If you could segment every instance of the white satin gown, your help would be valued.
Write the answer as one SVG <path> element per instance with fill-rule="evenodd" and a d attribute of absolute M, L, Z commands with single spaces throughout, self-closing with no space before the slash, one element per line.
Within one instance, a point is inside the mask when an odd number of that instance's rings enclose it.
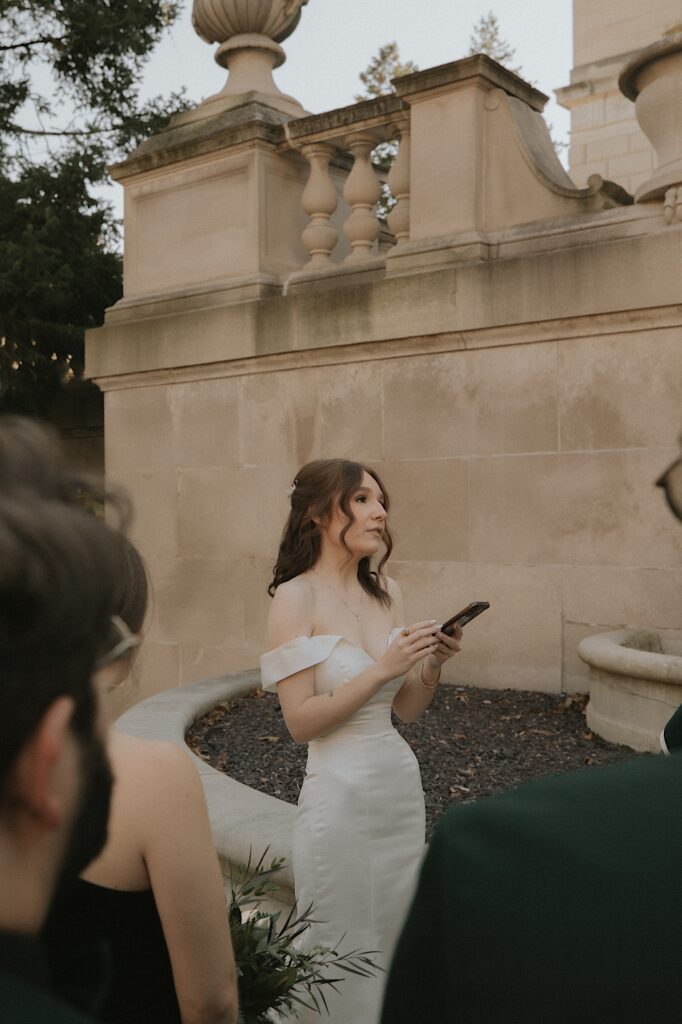
<path fill-rule="evenodd" d="M 297 904 L 302 911 L 312 902 L 317 923 L 305 934 L 305 949 L 315 945 L 376 952 L 375 961 L 387 969 L 414 890 L 425 844 L 425 808 L 419 768 L 413 752 L 391 724 L 391 705 L 404 680 L 399 678 L 387 684 L 346 722 L 329 734 L 309 743 L 307 765 L 295 819 L 292 856 Z M 275 691 L 278 682 L 314 665 L 315 694 L 324 694 L 345 684 L 374 663 L 369 654 L 339 635 L 300 636 L 261 657 L 262 688 Z M 342 978 L 335 993 L 328 985 L 324 989 L 330 1012 L 327 1024 L 377 1024 L 386 976 L 380 971 L 369 979 L 335 971 L 334 975 Z M 328 1017 L 301 1009 L 298 1020 L 317 1024 Z M 393 630 L 387 639 L 389 644 L 399 630 Z"/>

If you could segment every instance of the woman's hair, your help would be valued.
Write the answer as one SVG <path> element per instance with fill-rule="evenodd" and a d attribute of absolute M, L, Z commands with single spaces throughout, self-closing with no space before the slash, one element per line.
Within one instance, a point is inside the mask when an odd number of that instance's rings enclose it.
<path fill-rule="evenodd" d="M 115 614 L 121 618 L 133 633 L 140 633 L 142 629 L 147 610 L 149 595 L 149 583 L 146 565 L 139 551 L 127 537 L 122 536 L 122 551 L 124 563 L 124 569 L 123 588 L 117 597 Z"/>
<path fill-rule="evenodd" d="M 336 503 L 348 519 L 348 523 L 341 532 L 340 539 L 346 548 L 345 536 L 354 518 L 350 505 L 350 497 L 361 485 L 364 473 L 368 473 L 377 483 L 382 492 L 386 511 L 389 507 L 388 495 L 377 473 L 361 463 L 341 459 L 314 460 L 301 468 L 295 477 L 291 497 L 291 510 L 284 529 L 268 592 L 272 597 L 279 585 L 314 567 L 321 553 L 321 532 L 315 520 L 325 520 L 331 515 Z M 358 580 L 365 591 L 386 606 L 390 606 L 391 600 L 381 572 L 392 551 L 393 543 L 389 530 L 384 527 L 383 538 L 386 550 L 376 569 L 372 570 L 369 556 L 359 561 L 357 573 Z"/>
<path fill-rule="evenodd" d="M 106 504 L 109 520 L 113 519 L 119 534 L 117 546 L 122 563 L 117 579 L 113 613 L 121 618 L 134 634 L 141 631 L 146 613 L 149 595 L 148 577 L 144 562 L 138 550 L 124 534 L 132 519 L 131 502 L 122 490 L 104 486 L 96 476 L 85 476 L 70 467 L 57 432 L 50 426 L 37 420 L 15 415 L 1 415 L 0 420 L 0 494 L 54 501 L 95 514 L 102 513 Z"/>
<path fill-rule="evenodd" d="M 98 661 L 117 639 L 110 617 L 116 614 L 117 597 L 125 588 L 124 536 L 86 513 L 61 501 L 48 501 L 28 492 L 0 498 L 0 801 L 8 771 L 22 747 L 35 730 L 48 707 L 60 696 L 71 696 L 76 703 L 72 723 L 75 732 L 84 738 L 92 735 L 96 727 L 97 705 L 91 680 Z"/>

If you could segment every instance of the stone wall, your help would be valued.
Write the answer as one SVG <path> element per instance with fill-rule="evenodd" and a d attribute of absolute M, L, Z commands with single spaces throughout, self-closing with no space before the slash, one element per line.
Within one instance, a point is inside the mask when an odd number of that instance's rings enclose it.
<path fill-rule="evenodd" d="M 682 544 L 654 482 L 675 454 L 681 404 L 682 222 L 664 218 L 662 197 L 639 205 L 598 186 L 578 190 L 559 167 L 541 117 L 542 95 L 483 57 L 400 79 L 399 96 L 279 125 L 219 120 L 178 128 L 144 147 L 117 171 L 127 190 L 127 220 L 140 225 L 138 203 L 161 191 L 174 231 L 147 230 L 145 268 L 129 254 L 125 297 L 88 338 L 88 371 L 105 392 L 106 466 L 110 476 L 128 486 L 137 506 L 135 537 L 151 567 L 155 609 L 138 670 L 140 695 L 255 665 L 266 646 L 267 586 L 287 508 L 287 491 L 297 467 L 313 457 L 344 456 L 369 462 L 380 471 L 391 497 L 396 546 L 390 569 L 404 588 L 409 618 L 444 617 L 475 598 L 491 601 L 491 610 L 466 631 L 465 653 L 448 666 L 447 679 L 479 685 L 556 691 L 587 688 L 587 673 L 575 651 L 582 636 L 626 625 L 676 627 Z M 400 210 L 412 209 L 408 233 L 382 255 L 371 220 L 370 142 L 393 132 L 399 123 L 403 156 Z M 239 228 L 250 240 L 242 255 L 231 240 L 230 203 L 214 203 L 212 218 L 192 216 L 211 165 L 215 194 L 228 193 L 237 159 L 245 174 L 238 187 L 247 198 Z M 179 279 L 186 237 L 198 259 L 207 222 L 210 226 L 210 278 L 202 285 Z M 287 217 L 277 219 L 279 233 L 293 232 L 274 247 L 266 229 L 270 201 L 282 212 L 282 191 L 270 187 L 276 169 L 286 184 Z M 300 236 L 301 202 L 316 228 L 302 235 L 314 258 L 306 265 Z M 353 250 L 333 241 L 351 208 Z M 287 253 L 288 266 L 278 274 L 274 252 Z M 301 153 L 313 168 L 306 190 Z M 154 291 L 143 278 L 154 266 Z"/>
<path fill-rule="evenodd" d="M 680 236 L 677 231 L 625 245 L 507 262 L 385 284 L 269 301 L 270 331 L 305 316 L 311 325 L 306 348 L 217 367 L 210 380 L 177 369 L 167 381 L 106 392 L 107 471 L 132 491 L 138 509 L 135 536 L 150 565 L 154 588 L 154 616 L 144 654 L 143 693 L 255 665 L 266 644 L 267 585 L 287 507 L 286 492 L 297 466 L 311 458 L 340 455 L 370 461 L 380 472 L 391 495 L 397 543 L 391 569 L 404 587 L 410 619 L 445 616 L 474 598 L 490 600 L 491 611 L 467 632 L 468 650 L 452 667 L 449 678 L 485 686 L 547 689 L 586 689 L 587 672 L 575 653 L 578 641 L 590 632 L 631 624 L 673 628 L 677 621 L 682 545 L 653 482 L 673 456 L 682 397 L 679 305 L 645 305 L 678 289 Z M 426 306 L 441 329 L 403 337 L 398 324 Z M 199 314 L 186 342 L 194 347 L 208 342 Z M 656 283 L 646 276 L 650 265 L 659 267 Z M 483 311 L 487 325 L 475 324 L 474 311 Z M 229 333 L 230 314 L 224 309 L 222 329 Z M 376 340 L 364 341 L 359 325 Z"/>

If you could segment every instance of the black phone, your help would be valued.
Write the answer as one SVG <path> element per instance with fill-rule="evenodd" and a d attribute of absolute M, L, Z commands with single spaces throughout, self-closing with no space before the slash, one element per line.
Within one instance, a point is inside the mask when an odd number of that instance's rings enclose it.
<path fill-rule="evenodd" d="M 483 601 L 472 602 L 445 622 L 440 630 L 448 635 L 452 635 L 454 629 L 458 624 L 461 628 L 490 607 L 489 602 Z"/>

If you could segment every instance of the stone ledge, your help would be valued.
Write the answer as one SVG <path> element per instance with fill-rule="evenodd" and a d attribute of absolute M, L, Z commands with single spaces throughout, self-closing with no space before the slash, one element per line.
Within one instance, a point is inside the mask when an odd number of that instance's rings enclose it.
<path fill-rule="evenodd" d="M 126 159 L 109 167 L 109 172 L 115 181 L 121 182 L 134 175 L 170 165 L 213 152 L 223 152 L 240 144 L 260 142 L 275 147 L 284 140 L 284 125 L 287 119 L 285 115 L 261 103 L 253 102 L 220 113 L 206 119 L 186 124 L 176 124 L 172 121 L 165 130 L 140 143 Z"/>
<path fill-rule="evenodd" d="M 484 54 L 477 54 L 459 60 L 399 77 L 391 80 L 397 95 L 409 103 L 421 98 L 424 94 L 445 89 L 449 91 L 454 84 L 478 77 L 485 83 L 487 88 L 500 88 L 509 95 L 522 100 L 537 112 L 542 112 L 548 100 L 548 96 L 511 71 Z"/>
<path fill-rule="evenodd" d="M 260 673 L 256 669 L 224 676 L 161 692 L 141 702 L 123 714 L 116 722 L 116 728 L 127 734 L 143 738 L 169 741 L 185 749 L 191 757 L 201 778 L 208 806 L 209 817 L 217 851 L 228 877 L 234 866 L 245 865 L 251 849 L 257 858 L 267 846 L 271 857 L 284 857 L 285 866 L 279 877 L 279 900 L 285 904 L 293 903 L 293 877 L 291 863 L 291 840 L 295 810 L 291 805 L 243 785 L 211 767 L 192 752 L 185 742 L 185 734 L 193 722 L 221 701 L 246 695 L 260 686 Z"/>
<path fill-rule="evenodd" d="M 297 148 L 309 143 L 330 140 L 340 140 L 339 136 L 350 135 L 362 129 L 373 130 L 379 133 L 378 138 L 390 139 L 391 135 L 388 125 L 394 122 L 406 109 L 405 104 L 396 96 L 391 94 L 359 102 L 329 111 L 290 120 L 284 130 L 289 144 Z"/>

